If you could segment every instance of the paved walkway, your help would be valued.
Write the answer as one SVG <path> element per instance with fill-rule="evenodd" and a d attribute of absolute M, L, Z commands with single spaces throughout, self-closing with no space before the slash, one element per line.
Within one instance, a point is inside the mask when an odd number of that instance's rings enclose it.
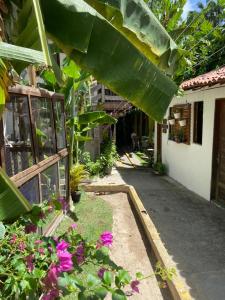
<path fill-rule="evenodd" d="M 150 169 L 136 169 L 129 167 L 129 163 L 125 161 L 125 164 L 120 163 L 118 169 L 113 171 L 113 175 L 104 179 L 104 183 L 120 183 L 124 182 L 134 186 L 154 223 L 158 230 L 170 256 L 177 265 L 179 272 L 188 286 L 193 299 L 200 300 L 225 300 L 225 210 L 212 204 L 193 193 L 168 177 L 161 177 L 153 174 Z"/>

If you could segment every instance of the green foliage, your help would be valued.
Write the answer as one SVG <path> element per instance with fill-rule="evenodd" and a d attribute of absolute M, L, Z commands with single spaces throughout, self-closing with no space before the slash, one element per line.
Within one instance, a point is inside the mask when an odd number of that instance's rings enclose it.
<path fill-rule="evenodd" d="M 166 167 L 166 165 L 161 162 L 156 162 L 153 167 L 154 171 L 160 175 L 165 175 L 167 170 Z"/>
<path fill-rule="evenodd" d="M 97 79 L 107 86 L 116 93 L 119 94 L 144 111 L 155 119 L 161 120 L 165 112 L 170 101 L 177 89 L 174 83 L 167 77 L 145 56 L 137 49 L 135 45 L 128 40 L 129 32 L 125 35 L 120 33 L 116 28 L 100 15 L 90 6 L 81 0 L 71 1 L 69 6 L 66 0 L 51 0 L 47 1 L 41 0 L 42 10 L 45 22 L 45 27 L 51 38 L 60 48 L 82 68 L 89 72 Z M 164 35 L 165 31 L 157 22 L 154 30 Z M 60 27 L 55 26 L 55 19 L 61 19 Z M 164 46 L 169 49 L 168 39 L 166 39 Z M 135 26 L 136 23 L 130 19 L 130 25 Z M 144 8 L 144 4 L 139 2 L 141 9 Z M 150 14 L 146 7 L 146 13 Z M 139 31 L 137 35 L 142 36 Z M 160 60 L 164 58 L 162 54 Z M 144 41 L 142 41 L 144 47 Z"/>
<path fill-rule="evenodd" d="M 85 166 L 90 175 L 91 176 L 102 175 L 103 169 L 101 165 L 101 163 L 100 159 L 95 160 L 97 161 L 93 161 L 92 162 L 91 157 L 89 152 L 85 152 L 83 153 L 82 154 L 81 161 Z"/>
<path fill-rule="evenodd" d="M 78 187 L 81 181 L 87 178 L 89 174 L 85 168 L 85 166 L 80 164 L 75 164 L 70 171 L 70 187 L 72 192 L 74 192 L 78 190 Z"/>

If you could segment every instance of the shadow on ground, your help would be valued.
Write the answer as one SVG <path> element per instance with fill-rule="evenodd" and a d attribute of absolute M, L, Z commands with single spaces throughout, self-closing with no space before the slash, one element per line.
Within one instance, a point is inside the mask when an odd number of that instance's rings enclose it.
<path fill-rule="evenodd" d="M 176 263 L 181 275 L 186 280 L 186 284 L 191 288 L 190 292 L 193 298 L 197 300 L 221 300 L 225 299 L 225 218 L 225 210 L 203 199 L 182 186 L 168 177 L 161 177 L 153 174 L 150 169 L 133 169 L 117 168 L 123 180 L 128 184 L 133 185 L 141 198 L 145 207 L 152 219 L 160 234 L 169 254 Z"/>

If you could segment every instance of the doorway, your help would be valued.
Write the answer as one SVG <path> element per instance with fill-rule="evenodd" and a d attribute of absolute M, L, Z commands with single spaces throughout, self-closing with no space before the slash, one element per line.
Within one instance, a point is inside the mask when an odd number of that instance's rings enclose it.
<path fill-rule="evenodd" d="M 212 180 L 212 187 L 211 198 L 216 201 L 225 204 L 225 99 L 220 100 L 216 100 L 215 115 L 214 137 L 213 154 L 213 159 Z"/>

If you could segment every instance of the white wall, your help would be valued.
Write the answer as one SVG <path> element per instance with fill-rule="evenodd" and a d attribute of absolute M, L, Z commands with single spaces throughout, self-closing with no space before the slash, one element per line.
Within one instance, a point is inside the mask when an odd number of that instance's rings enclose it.
<path fill-rule="evenodd" d="M 210 88 L 193 91 L 187 91 L 183 97 L 175 97 L 172 101 L 170 106 L 178 104 L 192 103 L 191 111 L 191 144 L 189 145 L 174 142 L 168 140 L 168 133 L 162 133 L 162 160 L 166 165 L 168 169 L 168 175 L 170 176 L 191 190 L 208 200 L 210 200 L 211 186 L 212 160 L 214 125 L 215 100 L 219 98 L 225 98 L 225 86 L 215 86 Z M 203 116 L 203 134 L 202 145 L 194 144 L 193 141 L 193 103 L 197 101 L 204 101 Z M 169 117 L 169 109 L 165 117 Z"/>

